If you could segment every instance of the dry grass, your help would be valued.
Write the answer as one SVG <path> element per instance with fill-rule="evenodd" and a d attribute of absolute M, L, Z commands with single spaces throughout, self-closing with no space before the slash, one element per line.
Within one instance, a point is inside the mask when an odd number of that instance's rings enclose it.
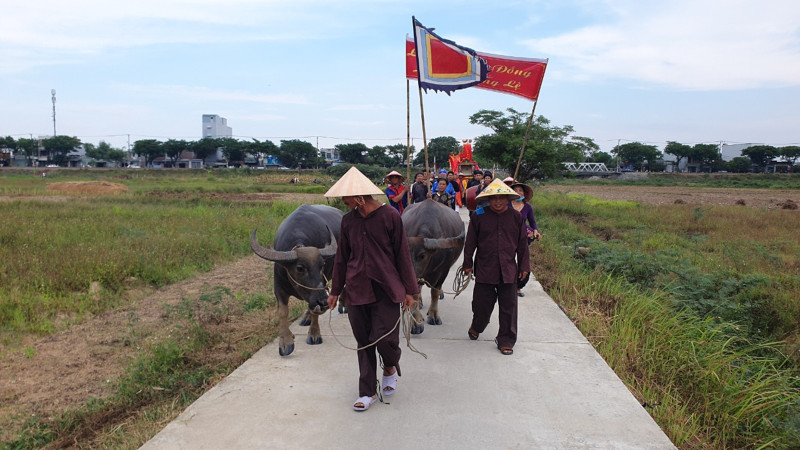
<path fill-rule="evenodd" d="M 101 195 L 112 195 L 124 193 L 128 193 L 129 189 L 122 184 L 105 181 L 72 181 L 68 182 L 59 182 L 48 184 L 45 190 L 51 194 L 84 195 L 90 195 L 94 196 Z"/>

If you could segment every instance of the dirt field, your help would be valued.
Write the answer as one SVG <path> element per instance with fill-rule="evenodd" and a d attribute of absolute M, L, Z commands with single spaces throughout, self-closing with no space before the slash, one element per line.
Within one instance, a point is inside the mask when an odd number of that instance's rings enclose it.
<path fill-rule="evenodd" d="M 30 338 L 9 348 L 0 346 L 0 359 L 3 368 L 0 372 L 0 441 L 10 438 L 15 430 L 10 430 L 7 425 L 12 417 L 39 415 L 46 418 L 72 407 L 78 407 L 91 398 L 102 398 L 110 393 L 113 379 L 121 375 L 136 352 L 135 346 L 130 345 L 132 332 L 155 341 L 163 333 L 169 333 L 168 319 L 164 315 L 164 305 L 175 305 L 184 298 L 196 298 L 203 289 L 219 286 L 225 287 L 236 293 L 253 293 L 263 289 L 263 278 L 266 274 L 264 261 L 254 256 L 249 256 L 233 263 L 221 266 L 209 273 L 156 291 L 146 288 L 132 294 L 132 302 L 124 308 L 95 317 L 54 335 L 36 339 Z M 585 194 L 608 200 L 627 200 L 653 204 L 725 205 L 743 204 L 748 207 L 779 208 L 789 200 L 800 204 L 800 191 L 741 189 L 702 189 L 659 187 L 577 186 L 545 186 L 542 190 Z M 224 330 L 233 339 L 259 330 L 262 324 L 244 323 L 229 323 Z M 284 194 L 209 194 L 204 195 L 236 200 L 271 200 Z M 26 201 L 59 201 L 62 197 L 52 195 L 45 197 L 0 197 L 0 202 L 18 199 Z M 303 200 L 311 202 L 323 198 L 318 194 L 292 194 L 292 201 Z M 162 194 L 167 195 L 194 195 L 190 194 Z"/>
<path fill-rule="evenodd" d="M 784 207 L 788 200 L 796 204 L 800 204 L 800 191 L 794 190 L 702 188 L 638 186 L 627 186 L 552 185 L 541 188 L 546 191 L 589 195 L 604 200 L 625 200 L 638 202 L 646 204 L 666 204 L 683 203 L 691 205 L 714 205 L 721 206 L 742 205 L 752 207 L 772 209 Z"/>

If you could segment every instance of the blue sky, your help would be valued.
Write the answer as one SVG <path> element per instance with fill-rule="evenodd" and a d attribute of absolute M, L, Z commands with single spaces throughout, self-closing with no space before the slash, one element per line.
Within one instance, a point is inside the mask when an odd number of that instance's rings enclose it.
<path fill-rule="evenodd" d="M 404 76 L 404 38 L 411 33 L 411 15 L 444 37 L 484 53 L 550 59 L 536 111 L 558 126 L 573 125 L 576 135 L 593 138 L 606 152 L 619 142 L 640 141 L 663 148 L 668 139 L 689 144 L 704 142 L 764 143 L 778 146 L 800 144 L 800 3 L 795 0 L 535 1 L 439 1 L 169 0 L 126 2 L 99 0 L 5 2 L 0 15 L 0 134 L 17 138 L 53 134 L 51 89 L 57 89 L 56 131 L 93 143 L 104 140 L 121 149 L 141 138 L 199 140 L 202 113 L 225 116 L 236 138 L 265 140 L 303 139 L 321 147 L 359 141 L 371 146 L 406 142 L 406 82 Z M 465 89 L 452 94 L 424 93 L 427 138 L 450 135 L 462 140 L 488 133 L 489 129 L 469 124 L 468 117 L 481 109 L 531 111 L 532 101 L 480 89 Z M 416 148 L 423 147 L 416 83 L 411 83 L 411 134 Z"/>

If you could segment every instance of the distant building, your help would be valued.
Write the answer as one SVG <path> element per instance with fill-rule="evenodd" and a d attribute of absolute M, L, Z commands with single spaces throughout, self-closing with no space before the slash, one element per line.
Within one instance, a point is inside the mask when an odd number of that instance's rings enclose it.
<path fill-rule="evenodd" d="M 215 114 L 204 114 L 202 117 L 202 138 L 228 138 L 232 137 L 232 128 L 227 125 L 227 119 Z M 221 151 L 222 150 L 217 150 L 216 154 L 207 156 L 204 161 L 206 165 L 213 166 L 228 165 Z"/>
<path fill-rule="evenodd" d="M 755 145 L 760 145 L 752 143 L 736 144 L 725 144 L 723 143 L 720 147 L 720 151 L 721 157 L 725 162 L 729 162 L 734 158 L 742 156 L 742 150 Z"/>
<path fill-rule="evenodd" d="M 322 159 L 324 159 L 326 164 L 332 165 L 336 165 L 343 162 L 340 158 L 339 150 L 335 148 L 324 148 L 319 150 L 319 154 Z"/>
<path fill-rule="evenodd" d="M 202 124 L 203 128 L 202 133 L 202 138 L 215 138 L 232 137 L 232 128 L 227 125 L 227 119 L 217 115 L 211 114 L 204 114 L 202 117 Z"/>

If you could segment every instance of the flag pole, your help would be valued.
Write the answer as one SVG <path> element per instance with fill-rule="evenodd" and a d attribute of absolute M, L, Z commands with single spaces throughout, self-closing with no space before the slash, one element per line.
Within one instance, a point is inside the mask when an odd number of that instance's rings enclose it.
<path fill-rule="evenodd" d="M 409 182 L 409 186 L 411 185 L 410 172 L 410 148 L 411 144 L 410 133 L 410 81 L 406 78 L 407 84 L 407 140 L 406 163 L 407 181 Z"/>
<path fill-rule="evenodd" d="M 538 103 L 538 94 L 537 97 L 534 101 L 530 117 L 529 118 L 528 123 L 525 134 L 522 147 L 515 170 L 513 178 L 517 180 L 519 170 L 526 147 L 526 146 L 536 107 Z M 546 71 L 547 66 L 549 62 L 549 57 L 546 61 L 544 70 L 542 74 L 542 80 L 544 77 L 544 71 Z"/>
<path fill-rule="evenodd" d="M 419 83 L 419 78 L 418 80 L 418 87 L 420 103 L 420 107 L 422 128 L 423 140 L 425 159 L 425 163 L 427 183 L 429 188 L 429 193 L 431 187 L 429 174 L 430 175 L 428 159 L 428 150 L 426 134 L 425 122 L 423 100 L 422 89 Z"/>
<path fill-rule="evenodd" d="M 517 180 L 519 169 L 525 151 L 529 133 L 534 115 L 535 110 L 538 100 L 534 102 L 533 107 L 529 118 L 521 150 L 515 170 L 513 178 Z"/>

